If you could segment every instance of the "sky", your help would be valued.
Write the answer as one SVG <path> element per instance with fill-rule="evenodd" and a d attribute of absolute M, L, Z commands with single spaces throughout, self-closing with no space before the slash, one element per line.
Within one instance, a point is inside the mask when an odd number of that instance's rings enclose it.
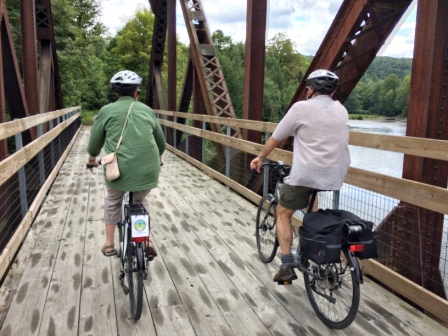
<path fill-rule="evenodd" d="M 343 1 L 344 0 L 303 0 L 299 1 L 285 0 L 269 0 L 269 7 L 267 40 L 271 39 L 276 33 L 285 33 L 295 44 L 297 51 L 304 55 L 315 55 L 322 41 Z M 225 36 L 230 36 L 234 42 L 244 42 L 246 37 L 246 21 L 247 1 L 239 0 L 201 0 L 206 16 L 208 25 L 211 33 L 217 30 L 222 30 Z M 102 13 L 100 18 L 112 36 L 135 14 L 140 7 L 150 9 L 149 0 L 103 0 L 101 9 Z M 412 57 L 414 39 L 416 15 L 416 0 L 414 0 L 413 9 L 409 11 L 409 15 L 405 18 L 394 36 L 380 52 L 381 56 L 404 57 Z M 188 36 L 179 2 L 177 0 L 177 36 L 184 44 L 189 44 Z"/>

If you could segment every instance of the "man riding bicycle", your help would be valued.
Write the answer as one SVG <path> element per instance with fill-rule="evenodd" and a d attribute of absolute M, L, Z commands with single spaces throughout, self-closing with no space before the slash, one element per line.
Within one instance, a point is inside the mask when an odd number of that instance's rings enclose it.
<path fill-rule="evenodd" d="M 106 241 L 101 250 L 105 256 L 115 255 L 114 240 L 114 235 L 117 223 L 121 222 L 121 213 L 123 196 L 125 192 L 133 192 L 133 203 L 142 204 L 148 210 L 149 206 L 146 197 L 149 191 L 157 186 L 161 162 L 161 156 L 165 149 L 165 141 L 162 129 L 152 109 L 143 103 L 137 101 L 139 90 L 138 88 L 142 81 L 141 77 L 132 71 L 124 70 L 115 74 L 110 81 L 111 89 L 117 95 L 118 100 L 101 108 L 95 120 L 91 130 L 87 151 L 89 155 L 87 166 L 98 166 L 96 159 L 104 145 L 106 155 L 115 151 L 121 134 L 124 128 L 123 138 L 117 153 L 120 175 L 118 179 L 110 181 L 105 177 L 106 192 L 104 211 L 104 220 L 106 228 Z M 148 257 L 155 257 L 157 254 L 150 240 L 147 251 Z M 124 127 L 127 116 L 129 114 L 126 126 Z"/>
<path fill-rule="evenodd" d="M 291 218 L 295 211 L 304 208 L 308 205 L 312 189 L 325 190 L 339 190 L 342 185 L 350 163 L 350 155 L 348 147 L 349 135 L 348 113 L 344 106 L 332 98 L 340 79 L 333 73 L 327 70 L 322 69 L 312 72 L 306 80 L 308 84 L 307 91 L 308 100 L 295 103 L 288 111 L 278 125 L 258 156 L 250 164 L 250 168 L 260 172 L 263 162 L 270 152 L 289 136 L 294 133 L 293 161 L 290 175 L 284 179 L 284 183 L 280 190 L 280 197 L 277 209 L 277 234 L 280 247 L 282 264 L 278 272 L 274 277 L 273 282 L 285 282 L 297 279 L 294 269 L 290 266 L 294 261 L 291 253 L 292 235 Z"/>

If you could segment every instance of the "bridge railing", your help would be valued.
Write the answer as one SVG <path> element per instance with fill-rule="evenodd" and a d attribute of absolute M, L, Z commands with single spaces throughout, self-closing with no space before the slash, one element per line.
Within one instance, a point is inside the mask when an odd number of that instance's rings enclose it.
<path fill-rule="evenodd" d="M 258 205 L 262 193 L 273 187 L 268 178 L 255 176 L 248 169 L 250 160 L 259 153 L 263 145 L 236 138 L 231 136 L 230 128 L 238 128 L 262 132 L 265 141 L 274 130 L 277 124 L 271 123 L 177 112 L 157 110 L 159 120 L 165 131 L 169 149 L 189 162 L 251 201 Z M 373 221 L 377 228 L 388 219 L 389 213 L 404 203 L 430 210 L 446 216 L 448 212 L 448 189 L 377 173 L 362 169 L 350 167 L 343 187 L 339 193 L 325 193 L 319 197 L 319 208 L 339 207 L 353 212 L 366 219 Z M 389 252 L 382 253 L 377 260 L 361 260 L 363 271 L 441 320 L 448 323 L 448 302 L 442 298 L 394 271 L 397 268 L 412 267 L 405 264 L 397 266 L 387 267 L 393 252 L 392 236 L 380 235 L 380 243 L 384 248 L 379 250 Z M 448 160 L 448 141 L 355 132 L 350 132 L 350 145 L 389 151 L 441 160 Z M 434 245 L 444 241 L 440 255 L 435 256 L 440 261 L 441 280 L 436 285 L 446 289 L 448 285 L 448 269 L 446 240 L 448 236 L 446 219 L 444 229 L 438 237 L 434 237 Z M 292 151 L 276 149 L 267 158 L 273 161 L 282 161 L 289 165 L 292 161 Z M 229 128 L 228 136 L 210 131 L 210 122 Z M 216 144 L 224 146 L 225 158 L 217 158 Z M 300 225 L 302 219 L 298 216 L 293 218 L 294 225 Z M 433 268 L 430 264 L 421 266 L 423 270 Z M 407 232 L 408 239 L 419 232 Z M 429 237 L 416 237 L 421 240 Z M 428 256 L 425 261 L 434 256 Z"/>
<path fill-rule="evenodd" d="M 0 141 L 8 141 L 8 145 L 10 154 L 0 162 L 0 279 L 3 277 L 28 231 L 42 204 L 57 174 L 72 146 L 81 126 L 80 115 L 80 106 L 65 109 L 16 120 L 0 124 Z M 37 135 L 36 139 L 24 146 L 22 136 L 26 132 L 32 130 Z"/>

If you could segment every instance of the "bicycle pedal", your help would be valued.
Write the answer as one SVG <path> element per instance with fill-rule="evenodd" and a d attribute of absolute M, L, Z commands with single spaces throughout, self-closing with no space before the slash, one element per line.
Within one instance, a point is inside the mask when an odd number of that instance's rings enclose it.
<path fill-rule="evenodd" d="M 287 280 L 289 281 L 279 281 L 277 282 L 279 286 L 280 285 L 292 285 L 292 280 Z"/>

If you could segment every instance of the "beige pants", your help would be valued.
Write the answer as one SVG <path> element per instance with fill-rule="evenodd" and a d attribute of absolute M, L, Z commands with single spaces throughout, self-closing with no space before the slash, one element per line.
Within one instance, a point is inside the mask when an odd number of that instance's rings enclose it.
<path fill-rule="evenodd" d="M 123 197 L 125 192 L 115 190 L 111 188 L 106 184 L 106 193 L 104 211 L 104 222 L 107 224 L 114 224 L 119 223 L 122 219 L 122 207 Z M 145 190 L 137 192 L 133 192 L 133 204 L 142 204 L 149 213 L 149 204 L 146 197 L 151 190 Z"/>

